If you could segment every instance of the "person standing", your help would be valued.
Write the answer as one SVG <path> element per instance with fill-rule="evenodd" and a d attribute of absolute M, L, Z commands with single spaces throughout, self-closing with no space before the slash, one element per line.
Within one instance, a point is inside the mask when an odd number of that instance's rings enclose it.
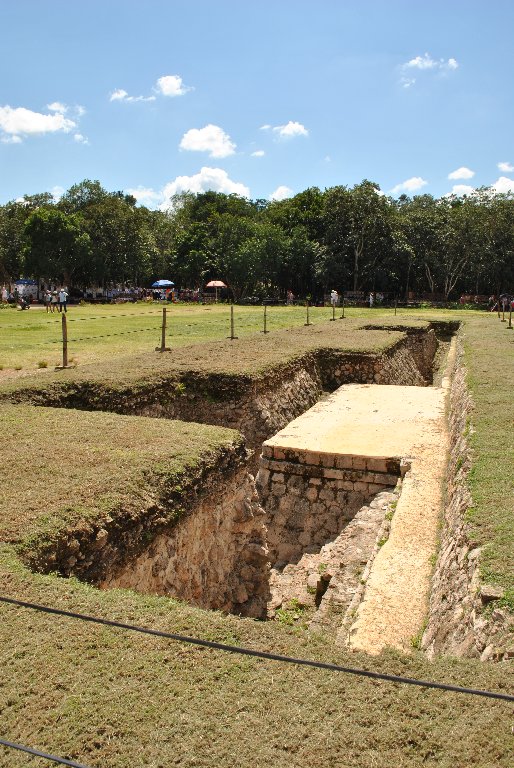
<path fill-rule="evenodd" d="M 67 302 L 68 294 L 64 288 L 61 288 L 58 295 L 59 303 L 59 312 L 62 312 L 64 310 L 65 314 L 67 311 Z"/>
<path fill-rule="evenodd" d="M 330 301 L 332 306 L 335 307 L 338 305 L 339 297 L 338 293 L 334 288 L 331 292 L 330 297 Z"/>
<path fill-rule="evenodd" d="M 50 307 L 52 313 L 56 311 L 55 310 L 58 304 L 58 296 L 57 291 L 53 291 L 51 295 Z"/>
<path fill-rule="evenodd" d="M 47 289 L 44 295 L 44 303 L 46 308 L 46 312 L 49 313 L 50 311 L 51 300 L 52 296 L 50 291 L 48 290 Z"/>

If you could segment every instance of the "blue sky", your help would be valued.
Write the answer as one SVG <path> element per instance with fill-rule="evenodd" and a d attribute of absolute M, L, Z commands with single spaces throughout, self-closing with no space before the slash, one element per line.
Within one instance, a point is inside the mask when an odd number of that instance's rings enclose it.
<path fill-rule="evenodd" d="M 151 208 L 162 206 L 171 194 L 185 189 L 236 192 L 253 198 L 279 199 L 312 186 L 354 185 L 367 177 L 388 194 L 461 193 L 482 185 L 514 190 L 514 127 L 512 34 L 514 30 L 514 3 L 510 0 L 351 0 L 209 0 L 0 0 L 0 203 L 46 190 L 58 194 L 84 178 L 99 179 L 106 189 L 130 191 Z"/>

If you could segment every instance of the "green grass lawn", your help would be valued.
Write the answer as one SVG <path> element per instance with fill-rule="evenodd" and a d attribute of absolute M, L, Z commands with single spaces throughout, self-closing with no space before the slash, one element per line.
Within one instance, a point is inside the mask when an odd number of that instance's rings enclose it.
<path fill-rule="evenodd" d="M 125 304 L 121 305 L 97 305 L 71 306 L 67 314 L 69 356 L 79 365 L 152 351 L 161 344 L 162 307 L 157 304 Z M 41 363 L 53 368 L 62 362 L 62 349 L 61 314 L 47 314 L 43 308 L 36 307 L 26 311 L 10 308 L 0 310 L 0 367 L 4 370 L 20 369 L 24 371 L 35 371 Z M 210 341 L 225 340 L 230 334 L 230 306 L 222 305 L 178 305 L 167 306 L 167 344 L 173 348 Z M 271 331 L 286 328 L 303 328 L 306 321 L 306 309 L 302 307 L 267 307 L 267 329 Z M 235 335 L 241 338 L 260 333 L 263 329 L 264 308 L 234 306 Z M 394 309 L 345 309 L 346 317 L 371 320 L 394 318 Z M 332 318 L 332 308 L 314 308 L 309 309 L 309 318 L 313 326 Z M 398 319 L 421 317 L 428 314 L 409 310 L 398 310 Z M 338 309 L 336 318 L 342 314 Z M 452 317 L 462 313 L 455 312 Z"/>
<path fill-rule="evenodd" d="M 412 687 L 232 655 L 167 640 L 51 616 L 0 604 L 1 736 L 99 768 L 180 767 L 221 768 L 325 768 L 329 766 L 376 767 L 509 768 L 512 764 L 512 704 Z M 273 622 L 265 623 L 203 611 L 170 599 L 140 595 L 120 590 L 102 592 L 75 581 L 31 574 L 5 546 L 0 548 L 0 593 L 61 608 L 182 634 L 274 652 L 407 676 L 506 692 L 513 691 L 514 675 L 512 665 L 485 665 L 475 661 L 439 659 L 429 664 L 418 652 L 408 657 L 388 651 L 375 659 L 336 649 L 320 635 L 311 635 Z M 37 763 L 0 747 L 1 768 L 18 768 Z"/>

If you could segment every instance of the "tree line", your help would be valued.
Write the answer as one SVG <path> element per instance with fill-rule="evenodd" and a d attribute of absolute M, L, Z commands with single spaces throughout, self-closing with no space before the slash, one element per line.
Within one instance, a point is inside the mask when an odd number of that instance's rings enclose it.
<path fill-rule="evenodd" d="M 426 194 L 395 199 L 383 195 L 377 185 L 367 180 L 352 187 L 336 186 L 322 191 L 315 186 L 283 201 L 250 200 L 217 192 L 183 193 L 172 198 L 168 210 L 152 210 L 138 205 L 134 196 L 105 190 L 98 181 L 85 180 L 71 187 L 56 203 L 50 193 L 35 194 L 0 206 L 0 283 L 24 276 L 79 288 L 117 284 L 144 286 L 159 278 L 170 278 L 179 286 L 197 289 L 212 279 L 222 279 L 229 287 L 236 302 L 249 296 L 284 296 L 289 289 L 297 296 L 318 296 L 331 291 L 381 291 L 401 297 L 413 292 L 451 298 L 464 293 L 498 295 L 514 287 L 514 196 L 483 188 L 465 197 L 447 196 L 438 199 Z"/>

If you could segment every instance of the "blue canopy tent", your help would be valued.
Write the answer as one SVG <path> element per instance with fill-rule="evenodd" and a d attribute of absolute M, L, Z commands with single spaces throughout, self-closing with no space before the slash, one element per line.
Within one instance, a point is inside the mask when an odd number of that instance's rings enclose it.
<path fill-rule="evenodd" d="M 167 280 L 159 280 L 155 282 L 154 282 L 151 287 L 154 288 L 167 288 L 175 286 L 174 282 Z"/>

